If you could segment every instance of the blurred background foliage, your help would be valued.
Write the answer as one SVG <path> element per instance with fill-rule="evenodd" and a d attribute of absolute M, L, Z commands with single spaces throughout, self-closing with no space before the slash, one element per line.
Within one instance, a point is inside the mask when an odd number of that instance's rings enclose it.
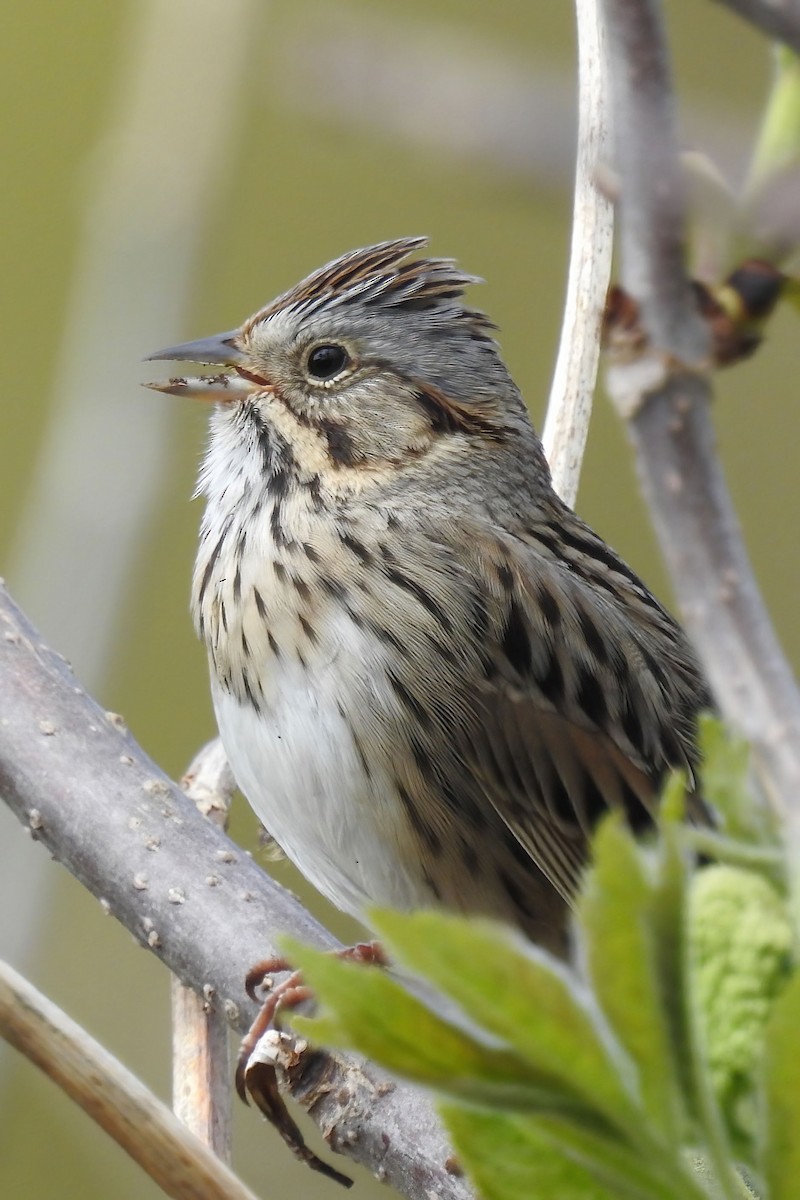
<path fill-rule="evenodd" d="M 17 376 L 7 382 L 0 442 L 0 567 L 17 599 L 107 708 L 121 712 L 145 749 L 176 776 L 213 729 L 204 662 L 186 611 L 199 510 L 190 500 L 207 414 L 139 388 L 153 373 L 139 360 L 158 347 L 234 326 L 268 299 L 340 252 L 383 238 L 427 232 L 435 254 L 451 255 L 488 281 L 472 298 L 495 318 L 506 357 L 540 425 L 556 347 L 568 247 L 574 115 L 574 43 L 571 4 L 532 5 L 523 0 L 393 0 L 314 3 L 308 0 L 122 0 L 118 3 L 5 0 L 0 75 L 5 186 L 0 192 L 0 235 L 4 265 L 0 309 Z M 0 950 L 164 1096 L 170 1083 L 167 973 L 0 811 Z M 796 317 L 780 312 L 758 357 L 718 380 L 716 416 L 722 455 L 754 562 L 788 654 L 796 662 L 800 645 L 794 600 L 800 584 L 796 539 L 798 413 L 794 395 L 798 348 Z M 161 1193 L 31 1066 L 0 1050 L 0 1196 L 148 1199 Z M 766 42 L 715 5 L 667 2 L 685 145 L 709 152 L 734 180 L 744 169 L 771 71 Z M 623 433 L 600 394 L 577 509 L 668 599 L 665 579 L 636 485 Z M 333 1185 L 299 1167 L 253 1114 L 237 1112 L 235 1162 L 248 1184 L 266 1195 L 333 1196 Z M 284 864 L 268 866 L 345 939 L 355 932 Z M 256 825 L 241 803 L 231 832 L 256 853 Z M 354 1196 L 379 1196 L 378 1184 L 360 1174 Z"/>

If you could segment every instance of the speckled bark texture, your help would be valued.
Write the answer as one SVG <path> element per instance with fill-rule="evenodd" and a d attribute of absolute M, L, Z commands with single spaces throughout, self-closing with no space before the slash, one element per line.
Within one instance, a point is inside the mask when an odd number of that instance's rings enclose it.
<path fill-rule="evenodd" d="M 104 712 L 81 688 L 65 661 L 47 646 L 0 586 L 0 795 L 29 830 L 131 933 L 183 981 L 224 1009 L 232 1025 L 244 1031 L 257 1011 L 242 989 L 245 973 L 253 963 L 278 952 L 275 936 L 285 932 L 319 947 L 334 947 L 335 941 L 297 902 L 208 820 L 133 740 L 119 717 Z M 450 1150 L 426 1096 L 403 1085 L 392 1086 L 376 1068 L 354 1057 L 304 1054 L 288 1073 L 289 1087 L 334 1148 L 367 1167 L 411 1200 L 461 1200 L 471 1194 L 465 1182 L 444 1168 Z"/>

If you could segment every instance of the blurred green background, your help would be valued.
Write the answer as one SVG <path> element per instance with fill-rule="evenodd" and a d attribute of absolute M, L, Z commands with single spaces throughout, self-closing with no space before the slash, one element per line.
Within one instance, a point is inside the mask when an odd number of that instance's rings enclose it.
<path fill-rule="evenodd" d="M 5 0 L 0 78 L 5 185 L 0 192 L 3 258 L 2 323 L 15 369 L 7 382 L 0 440 L 0 567 L 16 597 L 108 709 L 120 711 L 143 746 L 174 775 L 213 732 L 203 653 L 190 628 L 186 598 L 200 510 L 190 500 L 206 412 L 141 389 L 154 374 L 139 360 L 158 347 L 231 327 L 309 271 L 347 249 L 397 235 L 428 233 L 435 253 L 454 256 L 488 283 L 472 297 L 496 319 L 506 357 L 540 425 L 555 353 L 568 249 L 575 73 L 572 5 L 514 0 L 415 0 L 316 4 L 300 0 L 143 0 L 121 3 Z M 3 813 L 0 825 L 0 931 L 8 957 L 162 1095 L 169 1089 L 168 979 L 165 972 Z M 800 576 L 796 554 L 798 329 L 791 315 L 779 314 L 757 359 L 719 378 L 716 412 L 721 451 L 752 555 L 788 654 L 796 661 L 800 647 L 795 602 Z M 148 1199 L 161 1193 L 30 1065 L 0 1051 L 0 1196 Z M 742 170 L 770 75 L 767 44 L 716 5 L 668 3 L 684 143 L 713 152 L 734 176 Z M 662 595 L 669 596 L 622 432 L 601 394 L 594 417 L 578 509 Z M 241 1109 L 236 1116 L 235 1165 L 262 1195 L 334 1196 L 335 1186 L 298 1166 L 256 1116 Z M 353 933 L 286 865 L 271 868 L 344 938 Z M 241 802 L 234 818 L 233 836 L 255 849 L 256 825 Z M 354 1196 L 379 1196 L 378 1185 L 361 1172 Z"/>

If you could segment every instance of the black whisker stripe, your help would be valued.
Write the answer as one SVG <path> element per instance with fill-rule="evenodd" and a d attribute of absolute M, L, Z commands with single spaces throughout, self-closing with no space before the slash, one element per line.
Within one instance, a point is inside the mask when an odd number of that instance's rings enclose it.
<path fill-rule="evenodd" d="M 358 450 L 345 425 L 329 420 L 320 422 L 319 426 L 327 442 L 329 456 L 334 466 L 354 467 L 363 461 L 363 454 Z"/>

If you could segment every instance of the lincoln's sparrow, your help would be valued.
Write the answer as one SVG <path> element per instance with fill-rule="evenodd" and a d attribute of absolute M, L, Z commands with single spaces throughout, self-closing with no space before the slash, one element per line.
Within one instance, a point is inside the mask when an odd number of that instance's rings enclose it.
<path fill-rule="evenodd" d="M 322 894 L 358 918 L 371 903 L 404 908 L 434 905 L 506 919 L 554 950 L 563 951 L 567 906 L 576 886 L 593 822 L 609 806 L 623 809 L 635 827 L 647 821 L 660 781 L 669 766 L 694 764 L 696 716 L 711 700 L 691 649 L 680 629 L 629 567 L 554 494 L 542 448 L 483 314 L 463 306 L 463 288 L 473 281 L 448 260 L 406 260 L 425 240 L 407 238 L 356 251 L 320 270 L 229 333 L 162 351 L 152 357 L 225 365 L 221 375 L 171 380 L 162 391 L 216 401 L 198 490 L 207 500 L 193 585 L 193 619 L 207 647 L 219 730 L 238 783 L 273 837 Z"/>

